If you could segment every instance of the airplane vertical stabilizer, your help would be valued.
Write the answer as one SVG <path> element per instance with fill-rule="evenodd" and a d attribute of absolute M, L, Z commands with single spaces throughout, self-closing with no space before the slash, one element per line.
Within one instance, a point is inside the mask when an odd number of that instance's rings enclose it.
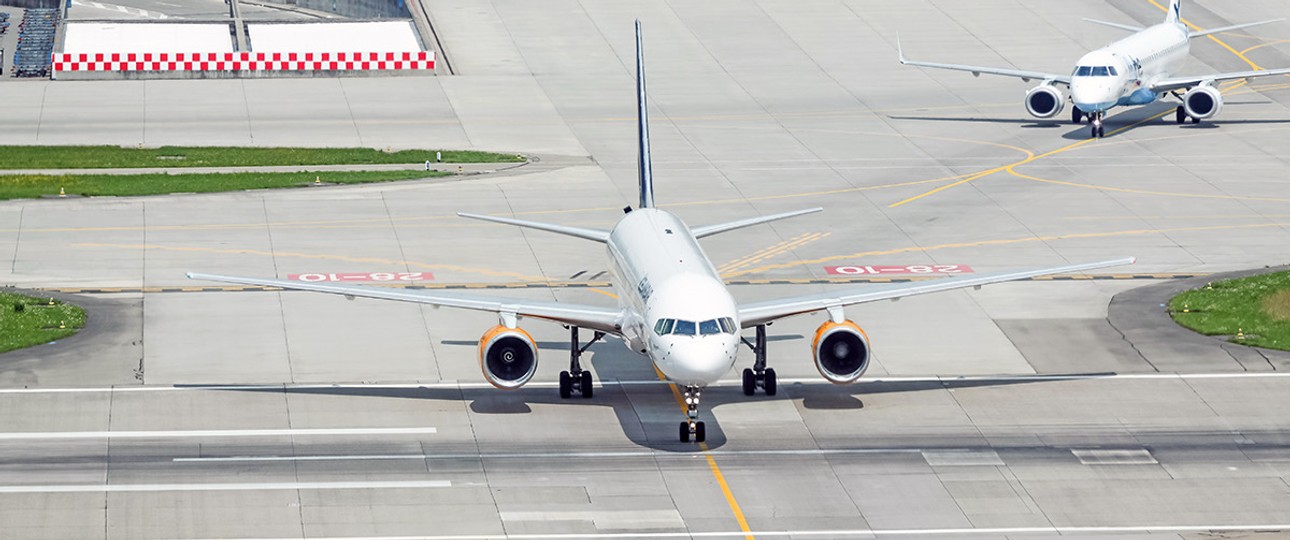
<path fill-rule="evenodd" d="M 1181 24 L 1181 0 L 1171 0 L 1166 16 L 1165 22 L 1172 24 Z"/>
<path fill-rule="evenodd" d="M 635 24 L 636 44 L 636 57 L 638 112 L 638 162 L 639 208 L 649 208 L 654 207 L 654 198 L 649 140 L 645 72 L 643 54 L 641 22 L 637 19 Z"/>

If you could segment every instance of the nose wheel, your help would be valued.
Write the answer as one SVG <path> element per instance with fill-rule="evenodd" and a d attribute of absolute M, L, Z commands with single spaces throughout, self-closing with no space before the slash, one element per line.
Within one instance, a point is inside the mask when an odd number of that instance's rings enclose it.
<path fill-rule="evenodd" d="M 592 340 L 585 345 L 579 345 L 578 327 L 570 327 L 571 333 L 571 347 L 570 369 L 559 374 L 559 394 L 562 399 L 569 399 L 576 393 L 586 400 L 593 396 L 593 379 L 590 372 L 582 369 L 580 365 L 580 356 L 592 345 L 604 337 L 605 333 L 597 331 Z"/>
<path fill-rule="evenodd" d="M 684 400 L 687 411 L 687 420 L 680 423 L 679 428 L 679 440 L 684 443 L 692 442 L 703 443 L 706 439 L 706 431 L 704 422 L 697 420 L 699 403 L 701 395 L 701 389 L 696 386 L 686 386 L 684 393 Z"/>
<path fill-rule="evenodd" d="M 745 368 L 742 373 L 742 386 L 745 396 L 753 396 L 758 388 L 762 388 L 769 397 L 777 394 L 777 380 L 775 370 L 766 367 L 767 352 L 766 347 L 766 332 L 765 325 L 759 325 L 755 327 L 756 331 L 755 343 L 749 343 L 746 339 L 742 339 L 743 343 L 747 345 L 753 350 L 755 359 L 752 369 Z"/>
<path fill-rule="evenodd" d="M 1100 112 L 1098 113 L 1089 113 L 1092 119 L 1091 126 L 1091 138 L 1103 138 L 1105 134 L 1103 122 L 1105 116 L 1105 112 Z"/>

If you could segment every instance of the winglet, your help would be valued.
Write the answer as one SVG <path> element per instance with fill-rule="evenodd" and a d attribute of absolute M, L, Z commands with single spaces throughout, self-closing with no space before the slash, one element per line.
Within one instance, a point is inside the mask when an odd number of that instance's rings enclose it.
<path fill-rule="evenodd" d="M 639 19 L 635 21 L 638 112 L 638 166 L 639 208 L 650 208 L 655 206 L 654 199 L 648 125 L 648 111 L 643 50 L 642 25 Z"/>
<path fill-rule="evenodd" d="M 899 32 L 896 35 L 897 46 L 898 52 L 898 61 L 903 65 L 907 63 L 907 60 L 903 54 L 903 50 L 900 39 Z"/>

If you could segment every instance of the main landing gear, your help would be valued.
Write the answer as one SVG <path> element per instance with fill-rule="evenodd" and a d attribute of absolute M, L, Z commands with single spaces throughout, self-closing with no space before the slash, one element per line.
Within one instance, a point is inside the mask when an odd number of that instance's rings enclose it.
<path fill-rule="evenodd" d="M 1106 112 L 1098 112 L 1096 113 L 1089 113 L 1091 120 L 1091 138 L 1103 138 L 1105 135 L 1103 122 Z"/>
<path fill-rule="evenodd" d="M 578 327 L 571 326 L 571 341 L 570 350 L 571 354 L 569 371 L 561 371 L 559 378 L 559 392 L 562 399 L 569 399 L 576 390 L 584 398 L 591 398 L 593 394 L 593 384 L 591 372 L 582 370 L 579 361 L 581 354 L 587 350 L 590 346 L 603 338 L 605 334 L 599 331 L 595 332 L 593 339 L 585 345 L 579 345 Z"/>
<path fill-rule="evenodd" d="M 742 373 L 742 386 L 745 396 L 751 396 L 755 394 L 757 388 L 762 388 L 769 397 L 777 394 L 777 383 L 776 374 L 773 368 L 766 368 L 766 325 L 759 325 L 755 327 L 756 331 L 755 343 L 750 343 L 745 339 L 740 339 L 753 350 L 755 359 L 754 365 L 752 369 L 745 368 Z"/>
<path fill-rule="evenodd" d="M 1072 106 L 1071 116 L 1071 120 L 1072 124 L 1081 124 L 1085 118 L 1085 114 L 1076 106 Z"/>
<path fill-rule="evenodd" d="M 1187 114 L 1185 108 L 1181 105 L 1177 107 L 1175 114 L 1175 119 L 1177 124 L 1181 124 L 1185 123 L 1189 118 L 1192 124 L 1199 124 L 1200 120 L 1199 118 L 1191 117 Z"/>
<path fill-rule="evenodd" d="M 706 432 L 704 422 L 697 420 L 698 416 L 698 408 L 701 395 L 701 389 L 696 386 L 686 386 L 684 393 L 684 399 L 687 411 L 687 420 L 680 423 L 679 430 L 679 437 L 681 442 L 689 443 L 693 438 L 694 442 L 703 443 L 706 439 Z"/>

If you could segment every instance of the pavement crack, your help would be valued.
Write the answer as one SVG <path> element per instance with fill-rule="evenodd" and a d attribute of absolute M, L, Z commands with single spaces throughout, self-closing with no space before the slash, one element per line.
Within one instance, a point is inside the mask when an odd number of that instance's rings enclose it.
<path fill-rule="evenodd" d="M 1156 372 L 1160 372 L 1160 369 L 1146 357 L 1133 341 L 1129 339 L 1123 331 L 1117 327 L 1109 316 L 1105 319 L 1109 327 L 1115 330 L 1129 347 L 1138 355 L 1140 359 L 1152 368 Z"/>

